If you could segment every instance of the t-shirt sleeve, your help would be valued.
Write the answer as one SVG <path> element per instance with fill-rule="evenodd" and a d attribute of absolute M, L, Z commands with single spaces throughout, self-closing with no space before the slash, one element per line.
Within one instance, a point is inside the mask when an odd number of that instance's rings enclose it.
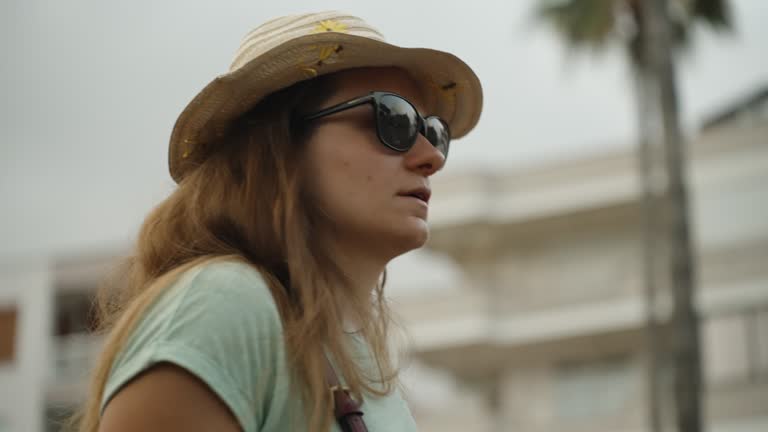
<path fill-rule="evenodd" d="M 242 263 L 218 262 L 191 270 L 180 278 L 149 310 L 133 332 L 113 365 L 102 400 L 102 409 L 120 388 L 141 372 L 160 362 L 170 362 L 183 368 L 199 378 L 228 406 L 246 432 L 258 431 L 269 409 L 271 395 L 275 394 L 276 374 L 285 372 L 281 366 L 285 364 L 281 322 L 278 311 L 265 281 L 256 270 Z"/>

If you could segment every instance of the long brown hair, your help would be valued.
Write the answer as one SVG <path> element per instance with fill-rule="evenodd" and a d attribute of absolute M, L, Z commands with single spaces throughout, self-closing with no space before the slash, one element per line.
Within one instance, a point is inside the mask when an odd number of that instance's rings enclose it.
<path fill-rule="evenodd" d="M 98 299 L 100 322 L 108 337 L 91 379 L 88 397 L 80 415 L 74 423 L 80 432 L 97 432 L 100 418 L 100 403 L 113 361 L 148 306 L 185 270 L 212 260 L 237 259 L 254 266 L 264 277 L 280 311 L 289 363 L 298 384 L 310 430 L 328 430 L 333 419 L 325 378 L 324 348 L 332 356 L 357 400 L 365 393 L 384 396 L 393 390 L 397 375 L 387 347 L 389 314 L 383 295 L 384 279 L 367 299 L 356 296 L 328 250 L 312 234 L 322 220 L 322 213 L 315 208 L 304 187 L 307 181 L 302 168 L 305 132 L 291 123 L 298 105 L 319 105 L 331 92 L 332 80 L 321 78 L 295 85 L 270 96 L 236 122 L 229 132 L 201 162 L 180 181 L 175 191 L 152 211 L 143 223 L 134 254 L 126 263 L 118 287 L 113 284 L 102 289 Z M 357 310 L 357 320 L 364 324 L 358 332 L 371 351 L 376 367 L 374 372 L 354 362 L 342 325 L 342 310 Z"/>

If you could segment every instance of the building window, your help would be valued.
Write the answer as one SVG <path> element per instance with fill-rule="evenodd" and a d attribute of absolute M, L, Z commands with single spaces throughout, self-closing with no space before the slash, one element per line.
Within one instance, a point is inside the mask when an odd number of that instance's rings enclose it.
<path fill-rule="evenodd" d="M 636 369 L 628 356 L 617 356 L 592 361 L 570 362 L 559 365 L 556 370 L 554 392 L 556 416 L 565 421 L 584 421 L 611 418 L 623 414 L 626 408 L 631 404 L 637 390 Z"/>
<path fill-rule="evenodd" d="M 761 308 L 754 309 L 747 314 L 747 338 L 749 342 L 748 348 L 749 368 L 750 376 L 752 380 L 764 379 L 768 378 L 768 304 Z"/>
<path fill-rule="evenodd" d="M 16 338 L 17 328 L 17 316 L 18 316 L 16 307 L 2 306 L 4 307 L 0 307 L 0 364 L 13 362 L 15 355 Z"/>
<path fill-rule="evenodd" d="M 704 369 L 706 378 L 709 382 L 718 383 L 764 379 L 768 376 L 768 304 L 731 314 L 711 317 L 704 321 L 702 326 L 703 336 Z"/>
<path fill-rule="evenodd" d="M 93 365 L 93 361 L 101 347 L 101 339 L 93 333 L 97 326 L 93 290 L 70 290 L 57 292 L 55 297 L 54 336 L 54 341 L 52 361 L 53 375 L 58 380 L 63 382 L 81 380 Z"/>
<path fill-rule="evenodd" d="M 742 316 L 738 315 L 710 317 L 702 323 L 702 333 L 704 369 L 706 380 L 713 383 L 732 381 L 744 378 L 748 374 L 747 338 L 745 322 Z"/>
<path fill-rule="evenodd" d="M 73 291 L 57 293 L 55 301 L 55 308 L 54 335 L 58 337 L 90 332 L 96 329 L 96 322 L 93 293 L 88 291 Z"/>

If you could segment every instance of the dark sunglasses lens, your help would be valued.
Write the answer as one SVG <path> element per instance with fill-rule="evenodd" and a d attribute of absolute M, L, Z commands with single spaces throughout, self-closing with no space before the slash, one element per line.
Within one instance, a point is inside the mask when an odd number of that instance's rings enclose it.
<path fill-rule="evenodd" d="M 425 133 L 427 140 L 443 154 L 447 158 L 450 145 L 450 132 L 448 126 L 438 117 L 432 116 L 425 119 L 426 129 L 426 133 Z"/>
<path fill-rule="evenodd" d="M 418 115 L 413 106 L 403 99 L 392 95 L 383 95 L 379 101 L 379 108 L 377 114 L 377 125 L 379 134 L 381 139 L 385 144 L 398 151 L 406 151 L 412 146 L 418 132 Z"/>

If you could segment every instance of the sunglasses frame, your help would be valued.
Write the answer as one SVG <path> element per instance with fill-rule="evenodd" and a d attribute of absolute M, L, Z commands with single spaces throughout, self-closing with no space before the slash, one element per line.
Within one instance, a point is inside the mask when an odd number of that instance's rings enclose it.
<path fill-rule="evenodd" d="M 438 149 L 441 153 L 447 159 L 451 138 L 450 129 L 447 123 L 438 116 L 431 116 L 423 117 L 412 103 L 404 97 L 396 93 L 379 91 L 374 91 L 366 95 L 355 98 L 332 106 L 302 117 L 302 121 L 309 122 L 327 116 L 363 105 L 368 104 L 374 106 L 374 121 L 378 138 L 381 143 L 388 148 L 401 153 L 406 152 L 412 148 L 418 138 L 418 134 L 422 134 L 426 139 L 427 126 L 426 119 L 437 119 L 444 127 L 448 137 L 444 152 L 436 145 L 428 140 L 432 146 Z M 380 107 L 382 100 L 386 96 L 395 97 L 405 102 L 413 109 L 417 116 L 417 133 L 413 138 L 408 147 L 404 149 L 395 147 L 384 140 L 380 129 L 379 114 Z"/>

